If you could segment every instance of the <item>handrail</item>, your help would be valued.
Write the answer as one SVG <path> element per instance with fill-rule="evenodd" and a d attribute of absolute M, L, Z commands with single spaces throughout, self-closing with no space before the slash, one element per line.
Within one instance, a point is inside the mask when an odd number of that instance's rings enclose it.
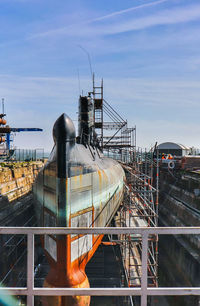
<path fill-rule="evenodd" d="M 164 235 L 187 234 L 200 234 L 200 227 L 139 227 L 141 228 L 126 227 L 88 228 L 66 228 L 62 227 L 56 228 L 50 227 L 46 228 L 42 227 L 0 227 L 0 234 L 20 234 L 27 235 L 28 245 L 27 268 L 27 287 L 23 288 L 19 287 L 0 288 L 0 295 L 27 295 L 27 306 L 34 306 L 34 296 L 70 296 L 77 295 L 84 296 L 82 295 L 99 296 L 141 296 L 141 306 L 147 306 L 147 296 L 159 295 L 157 296 L 166 295 L 200 295 L 200 287 L 183 287 L 179 288 L 173 287 L 169 287 L 147 288 L 147 260 L 148 256 L 147 252 L 148 248 L 148 241 L 149 235 L 155 235 L 159 234 Z M 43 235 L 45 234 L 57 234 L 55 235 L 79 234 L 141 234 L 142 240 L 142 267 L 141 288 L 63 288 L 34 288 L 34 235 Z"/>

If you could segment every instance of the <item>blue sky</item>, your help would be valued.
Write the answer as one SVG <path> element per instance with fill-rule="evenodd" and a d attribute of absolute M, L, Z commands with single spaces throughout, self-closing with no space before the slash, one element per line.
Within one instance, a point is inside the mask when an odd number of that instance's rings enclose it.
<path fill-rule="evenodd" d="M 90 70 L 87 55 L 83 48 L 90 54 L 92 69 L 95 73 L 97 81 L 104 77 L 104 97 L 129 123 L 129 127 L 137 125 L 137 146 L 149 147 L 156 142 L 172 141 L 191 146 L 200 147 L 199 137 L 200 133 L 200 53 L 200 0 L 100 0 L 67 0 L 0 0 L 0 97 L 4 97 L 8 123 L 14 127 L 40 127 L 44 129 L 44 133 L 18 134 L 15 138 L 15 146 L 23 148 L 43 147 L 48 151 L 53 146 L 52 133 L 52 127 L 55 120 L 61 113 L 66 112 L 72 119 L 76 120 L 79 91 L 78 76 L 79 71 L 81 89 L 86 93 L 92 87 Z"/>

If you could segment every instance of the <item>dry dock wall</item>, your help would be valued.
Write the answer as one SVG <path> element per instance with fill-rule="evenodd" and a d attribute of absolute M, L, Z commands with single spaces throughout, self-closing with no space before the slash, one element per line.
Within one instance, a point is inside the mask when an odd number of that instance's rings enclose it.
<path fill-rule="evenodd" d="M 25 217 L 24 222 L 19 220 L 21 218 L 23 219 L 24 212 L 32 205 L 32 197 L 31 193 L 32 187 L 33 182 L 37 175 L 43 164 L 42 162 L 31 162 L 27 163 L 4 163 L 0 164 L 0 226 L 25 226 Z M 32 208 L 32 212 L 30 211 L 30 215 L 34 213 Z"/>
<path fill-rule="evenodd" d="M 161 226 L 200 226 L 200 173 L 197 172 L 177 171 L 172 174 L 166 171 L 161 171 L 160 180 L 160 197 L 159 218 Z M 200 237 L 196 235 L 162 236 L 159 237 L 160 268 L 162 271 L 160 280 L 162 284 L 159 285 L 163 286 L 200 286 Z M 199 306 L 199 297 L 192 297 L 171 299 L 170 306 L 178 305 L 191 306 Z"/>
<path fill-rule="evenodd" d="M 42 162 L 30 162 L 28 163 L 4 163 L 0 165 L 0 191 L 1 201 L 0 206 L 1 208 L 2 199 L 6 200 L 6 199 L 10 202 L 17 199 L 26 194 L 32 189 L 32 185 L 34 180 L 37 175 L 43 164 Z"/>
<path fill-rule="evenodd" d="M 33 182 L 43 164 L 42 162 L 31 162 L 27 163 L 7 163 L 0 165 L 0 226 L 36 226 L 36 220 L 34 211 L 32 193 L 31 191 Z M 1 252 L 0 261 L 0 281 L 7 286 L 23 286 L 26 281 L 26 237 L 17 235 L 0 235 L 0 248 Z"/>

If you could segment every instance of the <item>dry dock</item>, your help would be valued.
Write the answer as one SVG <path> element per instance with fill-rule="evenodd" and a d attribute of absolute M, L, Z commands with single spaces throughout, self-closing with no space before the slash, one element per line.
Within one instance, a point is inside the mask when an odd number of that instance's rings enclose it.
<path fill-rule="evenodd" d="M 200 171 L 186 171 L 180 170 L 173 173 L 173 175 L 165 171 L 160 174 L 160 198 L 159 221 L 161 226 L 176 226 L 180 227 L 187 226 L 200 226 Z M 160 258 L 160 267 L 162 267 L 160 283 L 164 286 L 167 285 L 185 287 L 185 286 L 192 287 L 192 286 L 199 287 L 200 285 L 200 236 L 198 235 L 177 235 L 173 237 L 170 236 L 160 237 L 159 242 Z M 176 297 L 176 299 L 170 298 L 169 297 L 170 305 L 175 306 L 199 306 L 199 297 L 191 297 Z"/>
<path fill-rule="evenodd" d="M 172 175 L 166 171 L 161 171 L 160 176 L 160 209 L 159 207 L 160 221 L 165 226 L 199 226 L 199 197 L 200 177 L 198 171 L 182 171 L 180 170 Z M 199 286 L 199 236 L 177 236 L 173 237 L 160 235 L 159 240 L 159 255 L 158 280 L 160 286 Z M 15 169 L 11 169 L 12 167 L 5 166 L 1 178 L 8 186 L 4 194 L 1 198 L 2 207 L 1 212 L 1 224 L 9 226 L 34 226 L 36 221 L 32 204 L 32 195 L 30 189 L 30 181 L 33 180 L 36 173 L 43 164 L 18 164 Z M 127 253 L 126 258 L 127 266 L 124 271 L 124 259 L 123 254 L 120 249 L 119 237 L 112 237 L 111 241 L 108 237 L 106 242 L 100 245 L 98 250 L 94 257 L 87 266 L 88 277 L 92 287 L 117 287 L 128 286 L 126 279 L 126 271 L 128 270 L 129 258 Z M 16 240 L 16 235 L 11 237 L 5 236 L 1 240 L 1 249 L 4 250 L 1 259 L 1 279 L 6 286 L 24 286 L 26 282 L 26 269 L 24 269 L 26 258 L 26 240 L 23 236 Z M 199 301 L 197 297 L 187 296 L 189 297 L 181 297 L 164 299 L 156 297 L 150 297 L 148 305 L 154 306 L 159 305 L 173 306 L 186 305 L 198 306 Z M 41 287 L 49 268 L 41 248 L 36 245 L 35 285 Z M 92 297 L 90 305 L 132 305 L 129 297 L 124 298 L 106 297 Z M 136 283 L 140 286 L 139 280 L 141 264 L 140 257 L 135 265 L 131 263 L 134 257 L 130 257 L 131 265 L 130 275 L 135 282 L 130 286 L 137 286 Z M 18 199 L 9 201 L 9 194 L 17 194 L 15 189 L 17 185 L 22 179 L 28 184 L 21 192 L 26 190 L 26 194 L 20 195 Z M 141 209 L 141 203 L 133 210 L 135 217 L 130 224 L 132 226 L 138 226 L 142 221 L 138 220 L 139 212 L 136 210 Z M 139 257 L 138 246 L 138 242 L 135 237 L 131 242 L 137 250 L 135 254 Z M 124 220 L 127 226 L 129 226 L 129 220 L 127 211 Z M 40 299 L 35 299 L 35 305 L 40 305 Z M 137 299 L 133 301 L 135 306 L 139 305 Z M 126 247 L 124 252 L 129 252 L 130 248 Z M 12 178 L 12 184 L 10 184 L 8 179 Z M 139 188 L 143 188 L 140 183 Z M 127 237 L 123 236 L 121 240 Z M 147 188 L 145 192 L 147 195 Z"/>

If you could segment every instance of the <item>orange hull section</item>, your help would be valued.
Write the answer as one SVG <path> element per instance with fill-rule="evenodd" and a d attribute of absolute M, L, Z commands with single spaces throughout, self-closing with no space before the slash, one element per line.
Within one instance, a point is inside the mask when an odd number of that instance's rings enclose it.
<path fill-rule="evenodd" d="M 68 305 L 77 306 L 86 306 L 90 305 L 90 296 L 60 296 L 56 297 L 44 297 L 42 303 L 45 306 L 64 306 Z M 79 285 L 71 287 L 73 288 L 86 288 L 90 287 L 89 284 L 89 282 L 87 276 L 86 275 L 85 279 L 86 280 Z M 55 286 L 50 285 L 45 279 L 44 286 L 45 287 L 49 287 L 53 288 Z"/>
<path fill-rule="evenodd" d="M 93 241 L 93 247 L 88 253 L 84 254 L 80 257 L 71 263 L 71 250 L 70 246 L 71 242 L 71 238 L 68 234 L 63 240 L 57 241 L 58 257 L 57 262 L 53 261 L 51 257 L 46 252 L 50 265 L 50 270 L 46 278 L 44 283 L 44 287 L 57 288 L 55 287 L 65 288 L 63 287 L 74 288 L 90 288 L 89 282 L 87 276 L 85 272 L 85 268 L 88 262 L 94 254 L 98 247 L 101 243 L 103 235 L 96 236 Z M 46 306 L 90 306 L 90 296 L 68 296 L 62 297 L 43 297 L 43 305 Z"/>

